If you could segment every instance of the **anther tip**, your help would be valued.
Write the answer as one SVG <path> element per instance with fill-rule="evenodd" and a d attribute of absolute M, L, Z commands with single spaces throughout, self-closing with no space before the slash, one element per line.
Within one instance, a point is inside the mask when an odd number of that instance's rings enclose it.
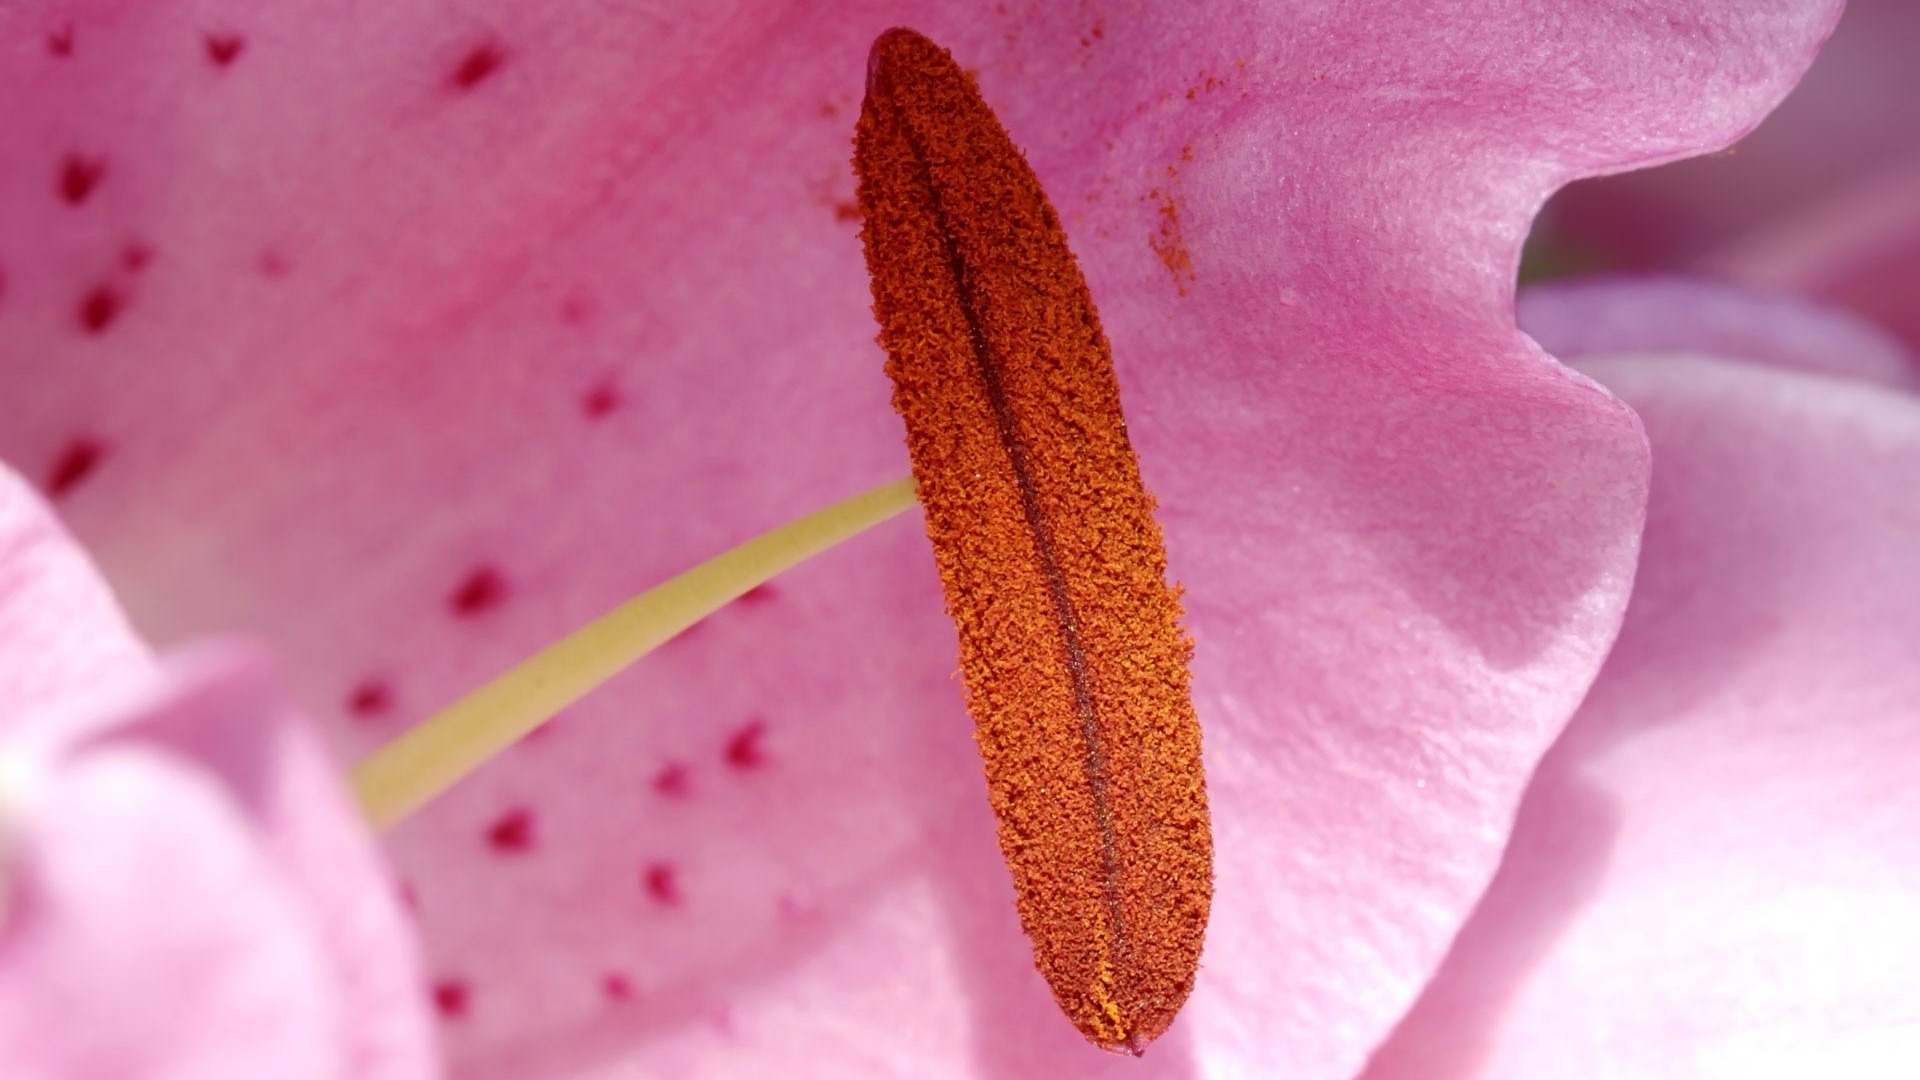
<path fill-rule="evenodd" d="M 874 92 L 881 66 L 890 55 L 897 60 L 901 51 L 922 44 L 931 46 L 931 42 L 918 32 L 904 27 L 893 27 L 880 34 L 875 40 L 869 52 L 866 76 L 866 88 L 868 95 Z"/>
<path fill-rule="evenodd" d="M 1136 1058 L 1144 1057 L 1147 1048 L 1154 1041 L 1154 1037 L 1136 1030 L 1128 1033 L 1123 1037 L 1116 1039 L 1109 1037 L 1090 1037 L 1090 1041 L 1100 1049 L 1115 1054 L 1127 1055 Z"/>

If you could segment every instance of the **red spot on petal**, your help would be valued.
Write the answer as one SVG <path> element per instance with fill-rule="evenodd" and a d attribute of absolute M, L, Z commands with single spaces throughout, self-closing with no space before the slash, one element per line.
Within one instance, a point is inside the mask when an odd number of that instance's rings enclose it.
<path fill-rule="evenodd" d="M 619 406 L 621 400 L 618 388 L 609 381 L 596 386 L 586 394 L 582 401 L 583 412 L 590 419 L 601 419 L 608 415 Z"/>
<path fill-rule="evenodd" d="M 757 605 L 774 599 L 778 591 L 769 583 L 764 582 L 749 589 L 738 598 L 739 602 L 749 605 Z"/>
<path fill-rule="evenodd" d="M 777 908 L 782 917 L 790 921 L 806 921 L 816 918 L 820 913 L 819 906 L 815 903 L 801 898 L 791 893 L 782 893 L 777 899 Z"/>
<path fill-rule="evenodd" d="M 152 248 L 142 240 L 131 240 L 123 247 L 121 255 L 122 264 L 131 272 L 138 272 L 144 269 L 151 263 L 154 253 Z"/>
<path fill-rule="evenodd" d="M 531 811 L 523 807 L 517 807 L 510 810 L 489 827 L 486 838 L 489 846 L 498 853 L 520 853 L 531 849 L 534 841 L 534 817 Z"/>
<path fill-rule="evenodd" d="M 102 284 L 89 291 L 82 299 L 78 312 L 78 320 L 83 330 L 90 334 L 102 334 L 118 317 L 124 306 L 124 298 L 119 291 L 110 285 Z"/>
<path fill-rule="evenodd" d="M 662 768 L 654 777 L 652 784 L 655 791 L 665 797 L 677 799 L 687 798 L 690 794 L 690 772 L 686 766 L 678 763 L 670 763 Z"/>
<path fill-rule="evenodd" d="M 46 489 L 49 496 L 56 500 L 65 496 L 94 473 L 107 451 L 103 444 L 91 438 L 81 437 L 71 441 L 55 461 L 47 476 Z"/>
<path fill-rule="evenodd" d="M 354 717 L 371 718 L 381 716 L 390 712 L 394 703 L 394 696 L 391 687 L 382 679 L 368 678 L 359 683 L 350 693 L 347 700 L 347 709 Z"/>
<path fill-rule="evenodd" d="M 507 54 L 496 44 L 489 42 L 477 46 L 470 51 L 452 73 L 449 82 L 454 89 L 462 92 L 469 91 L 496 72 L 504 62 Z"/>
<path fill-rule="evenodd" d="M 756 769 L 765 764 L 765 753 L 761 743 L 767 726 L 764 721 L 755 719 L 737 730 L 728 740 L 724 754 L 726 762 L 730 767 L 743 771 Z"/>
<path fill-rule="evenodd" d="M 47 47 L 50 54 L 57 57 L 69 57 L 73 54 L 75 41 L 74 28 L 69 24 L 48 35 L 46 41 Z"/>
<path fill-rule="evenodd" d="M 632 999 L 634 992 L 633 986 L 629 978 L 619 973 L 610 973 L 603 977 L 601 988 L 603 995 L 607 1000 L 617 1002 L 624 1002 Z"/>
<path fill-rule="evenodd" d="M 669 863 L 657 862 L 649 864 L 644 868 L 643 877 L 644 886 L 649 896 L 658 903 L 665 906 L 677 906 L 682 898 L 675 868 Z"/>
<path fill-rule="evenodd" d="M 575 294 L 568 297 L 562 304 L 560 314 L 563 321 L 570 325 L 582 325 L 589 321 L 594 313 L 594 305 L 591 299 L 584 295 Z"/>
<path fill-rule="evenodd" d="M 398 887 L 398 893 L 400 901 L 409 911 L 418 913 L 420 906 L 417 891 L 410 882 L 401 882 Z"/>
<path fill-rule="evenodd" d="M 449 598 L 449 605 L 455 615 L 462 618 L 475 617 L 496 607 L 505 599 L 508 589 L 504 578 L 492 567 L 482 566 L 471 571 Z"/>
<path fill-rule="evenodd" d="M 435 1007 L 441 1016 L 448 1019 L 457 1019 L 466 1016 L 471 1003 L 471 992 L 468 983 L 459 979 L 448 979 L 437 982 L 432 989 L 432 995 Z"/>
<path fill-rule="evenodd" d="M 207 56 L 215 66 L 223 68 L 229 65 L 240 55 L 244 48 L 245 40 L 242 36 L 235 34 L 207 34 L 204 39 Z"/>
<path fill-rule="evenodd" d="M 59 174 L 57 187 L 60 197 L 70 205 L 78 205 L 84 202 L 97 187 L 103 178 L 106 170 L 106 161 L 102 158 L 92 158 L 77 154 L 69 154 L 63 161 Z"/>
<path fill-rule="evenodd" d="M 289 262 L 285 256 L 276 250 L 269 249 L 261 252 L 258 258 L 259 271 L 264 277 L 277 280 L 285 277 L 289 274 L 291 267 Z"/>
<path fill-rule="evenodd" d="M 845 223 L 857 223 L 861 221 L 862 216 L 859 206 L 854 201 L 839 201 L 834 204 L 834 216 L 837 221 Z"/>

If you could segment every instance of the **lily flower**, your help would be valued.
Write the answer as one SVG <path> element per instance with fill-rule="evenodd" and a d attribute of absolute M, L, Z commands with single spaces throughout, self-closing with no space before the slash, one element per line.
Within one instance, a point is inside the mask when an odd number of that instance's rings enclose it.
<path fill-rule="evenodd" d="M 41 483 L 150 641 L 241 631 L 267 642 L 336 754 L 351 760 L 617 602 L 725 547 L 904 469 L 868 305 L 847 156 L 868 43 L 890 24 L 913 24 L 963 57 L 1061 211 L 1113 344 L 1132 434 L 1185 593 L 1219 861 L 1200 984 L 1150 1065 L 1160 1074 L 1353 1077 L 1428 987 L 1500 866 L 1523 790 L 1608 655 L 1634 575 L 1647 490 L 1646 439 L 1626 407 L 1514 328 L 1512 273 L 1532 214 L 1564 182 L 1726 146 L 1792 87 L 1838 14 L 1834 2 L 1670 2 L 1628 13 L 1604 3 L 1432 5 L 1196 5 L 1152 14 L 1040 4 L 566 8 L 394 4 L 352 19 L 321 5 L 209 11 L 172 2 L 5 15 L 19 42 L 0 68 L 18 123 L 0 190 L 0 456 Z M 457 1077 L 620 1077 L 669 1071 L 793 1075 L 1090 1075 L 1134 1066 L 1088 1048 L 1052 1004 L 1019 931 L 953 670 L 953 643 L 923 535 L 903 518 L 820 556 L 689 630 L 398 827 L 387 849 L 413 900 L 447 1060 Z"/>

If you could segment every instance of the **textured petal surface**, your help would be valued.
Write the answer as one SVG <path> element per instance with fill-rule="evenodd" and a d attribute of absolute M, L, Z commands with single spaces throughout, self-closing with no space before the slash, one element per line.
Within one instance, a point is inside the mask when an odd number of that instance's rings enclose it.
<path fill-rule="evenodd" d="M 1187 593 L 1221 860 L 1210 947 L 1188 1015 L 1153 1050 L 1162 1076 L 1253 1067 L 1303 1078 L 1346 1075 L 1417 990 L 1494 866 L 1521 783 L 1584 689 L 1617 623 L 1637 538 L 1646 463 L 1637 424 L 1611 398 L 1556 366 L 1511 326 L 1511 274 L 1530 215 L 1566 179 L 1718 147 L 1747 129 L 1792 83 L 1835 16 L 1832 2 L 1602 3 L 1076 5 L 408 3 L 341 16 L 332 4 L 96 3 L 8 8 L 5 88 L 20 130 L 0 147 L 5 322 L 0 453 L 45 479 L 148 631 L 162 640 L 239 626 L 276 644 L 308 706 L 334 718 L 337 747 L 359 751 L 616 600 L 753 531 L 905 468 L 868 313 L 846 157 L 868 42 L 890 23 L 916 25 L 970 64 L 1062 211 L 1112 337 L 1136 444 Z M 688 634 L 399 832 L 458 1069 L 469 1077 L 693 1071 L 1020 1076 L 1111 1068 L 1052 1010 L 1014 923 L 925 542 L 906 520 L 816 562 Z"/>
<path fill-rule="evenodd" d="M 1759 361 L 1830 374 L 1847 375 L 1899 388 L 1920 388 L 1920 367 L 1906 348 L 1883 329 L 1856 316 L 1794 295 L 1753 289 L 1709 279 L 1661 276 L 1587 279 L 1530 287 L 1516 298 L 1519 326 L 1562 362 L 1620 353 L 1688 353 Z"/>
<path fill-rule="evenodd" d="M 1863 383 L 1721 361 L 1662 358 L 1600 360 L 1584 368 L 1640 411 L 1653 443 L 1655 471 L 1643 561 L 1622 635 L 1590 697 L 1531 785 L 1501 872 L 1431 988 L 1366 1075 L 1371 1080 L 1552 1077 L 1666 1080 L 1908 1076 L 1920 1053 L 1920 835 L 1920 671 L 1911 660 L 1920 635 L 1920 495 L 1920 399 Z"/>
<path fill-rule="evenodd" d="M 7 694 L 0 720 L 0 1055 L 10 1075 L 63 1080 L 212 1080 L 271 1075 L 306 1080 L 414 1080 L 435 1075 L 429 1026 L 403 917 L 333 767 L 244 652 L 200 652 L 156 668 L 84 558 L 18 476 L 0 470 L 0 684 Z"/>

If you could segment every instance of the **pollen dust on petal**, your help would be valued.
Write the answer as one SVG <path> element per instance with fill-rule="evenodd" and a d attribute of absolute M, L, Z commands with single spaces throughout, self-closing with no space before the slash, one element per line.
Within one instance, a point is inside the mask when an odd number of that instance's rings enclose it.
<path fill-rule="evenodd" d="M 1213 73 L 1203 72 L 1197 76 L 1193 84 L 1189 86 L 1185 93 L 1186 99 L 1190 101 L 1198 100 L 1202 95 L 1210 94 L 1221 88 L 1224 84 L 1223 80 Z"/>
<path fill-rule="evenodd" d="M 1189 285 L 1194 281 L 1194 266 L 1183 237 L 1181 214 L 1181 202 L 1171 191 L 1157 186 L 1148 192 L 1147 199 L 1156 211 L 1156 227 L 1148 238 L 1148 244 L 1169 274 L 1180 296 L 1187 297 Z"/>

